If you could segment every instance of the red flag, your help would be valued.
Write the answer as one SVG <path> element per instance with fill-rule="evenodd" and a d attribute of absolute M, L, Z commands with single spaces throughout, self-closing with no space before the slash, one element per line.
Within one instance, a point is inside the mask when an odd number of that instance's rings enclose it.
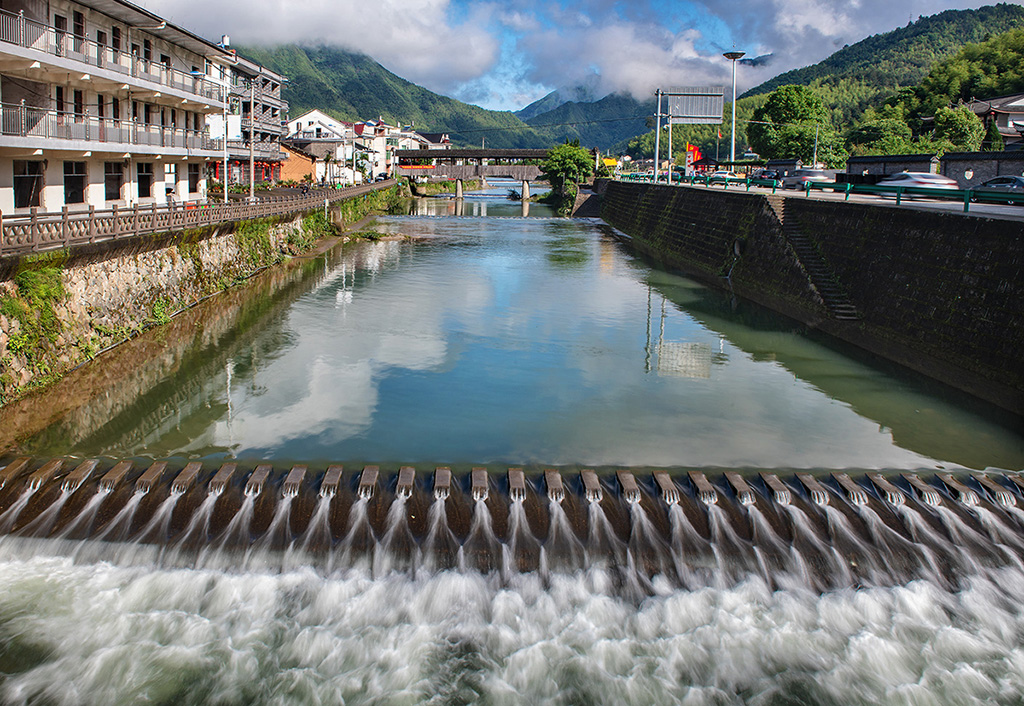
<path fill-rule="evenodd" d="M 720 139 L 722 138 L 722 134 L 720 129 L 718 129 L 718 139 Z"/>

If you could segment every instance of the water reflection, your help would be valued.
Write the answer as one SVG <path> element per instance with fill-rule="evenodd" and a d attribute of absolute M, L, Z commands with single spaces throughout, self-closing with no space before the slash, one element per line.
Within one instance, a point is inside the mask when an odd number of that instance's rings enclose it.
<path fill-rule="evenodd" d="M 529 463 L 658 466 L 913 467 L 941 463 L 1018 468 L 1024 466 L 1021 435 L 934 387 L 868 364 L 810 335 L 796 323 L 740 301 L 734 312 L 728 296 L 648 266 L 610 238 L 604 227 L 594 222 L 539 219 L 386 218 L 377 223 L 382 232 L 414 236 L 412 241 L 387 241 L 344 247 L 319 263 L 293 291 L 242 330 L 215 342 L 191 342 L 180 364 L 111 421 L 81 431 L 71 419 L 25 445 L 35 453 L 219 456 L 455 463 Z"/>

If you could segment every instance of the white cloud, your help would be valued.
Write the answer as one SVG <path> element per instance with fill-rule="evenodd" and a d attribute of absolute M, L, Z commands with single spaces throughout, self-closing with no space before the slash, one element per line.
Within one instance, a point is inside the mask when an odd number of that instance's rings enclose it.
<path fill-rule="evenodd" d="M 204 0 L 141 0 L 140 5 L 176 23 L 209 39 L 219 39 L 222 34 L 230 34 L 233 44 L 326 43 L 367 54 L 401 77 L 439 92 L 451 92 L 461 83 L 477 77 L 492 69 L 498 57 L 500 42 L 490 29 L 493 7 L 485 4 L 476 5 L 467 13 L 452 13 L 449 0 L 377 0 L 368 3 L 351 0 L 303 0 L 299 3 L 279 0 L 222 0 L 215 3 Z"/>
<path fill-rule="evenodd" d="M 741 91 L 784 71 L 815 63 L 845 45 L 946 9 L 977 8 L 987 0 L 800 0 L 686 0 L 667 13 L 648 0 L 635 0 L 627 5 L 606 0 L 569 0 L 562 2 L 523 0 L 511 7 L 488 0 L 380 0 L 370 3 L 347 0 L 303 0 L 302 4 L 277 0 L 140 0 L 149 9 L 209 38 L 228 32 L 237 43 L 327 43 L 366 53 L 400 76 L 435 91 L 503 109 L 516 109 L 556 87 L 570 86 L 596 72 L 602 77 L 601 89 L 648 97 L 654 88 L 729 81 L 729 66 L 719 53 L 735 46 L 754 56 L 771 52 L 775 58 L 769 66 L 743 68 L 738 79 Z"/>

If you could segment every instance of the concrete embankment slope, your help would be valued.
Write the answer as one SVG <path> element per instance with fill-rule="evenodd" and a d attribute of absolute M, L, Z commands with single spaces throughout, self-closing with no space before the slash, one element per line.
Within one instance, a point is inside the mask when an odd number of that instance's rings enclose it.
<path fill-rule="evenodd" d="M 713 286 L 731 287 L 737 294 L 1019 414 L 1024 411 L 1024 223 L 895 206 L 845 203 L 751 192 L 616 182 L 598 184 L 603 196 L 601 214 L 605 221 L 630 236 L 638 249 Z"/>

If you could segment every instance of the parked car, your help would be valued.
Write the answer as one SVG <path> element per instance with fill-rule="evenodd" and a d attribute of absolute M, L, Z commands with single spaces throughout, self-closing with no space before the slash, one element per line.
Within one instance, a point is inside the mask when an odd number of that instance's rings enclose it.
<path fill-rule="evenodd" d="M 973 200 L 1001 203 L 1005 202 L 1000 197 L 1006 194 L 1011 194 L 1024 197 L 1024 176 L 1010 176 L 1002 176 L 991 179 L 975 187 Z M 1011 201 L 1007 203 L 1016 203 L 1024 206 L 1024 201 Z"/>
<path fill-rule="evenodd" d="M 942 175 L 924 172 L 901 172 L 887 177 L 878 182 L 879 186 L 909 187 L 954 190 L 959 188 L 957 181 Z"/>
<path fill-rule="evenodd" d="M 735 172 L 724 170 L 718 170 L 709 175 L 709 183 L 713 184 L 716 183 L 728 183 L 728 180 L 735 179 L 741 179 L 742 177 Z"/>
<path fill-rule="evenodd" d="M 801 189 L 805 188 L 808 182 L 828 183 L 833 181 L 824 170 L 818 169 L 797 169 L 782 177 L 781 182 L 782 188 L 787 189 L 792 188 L 797 189 Z"/>

